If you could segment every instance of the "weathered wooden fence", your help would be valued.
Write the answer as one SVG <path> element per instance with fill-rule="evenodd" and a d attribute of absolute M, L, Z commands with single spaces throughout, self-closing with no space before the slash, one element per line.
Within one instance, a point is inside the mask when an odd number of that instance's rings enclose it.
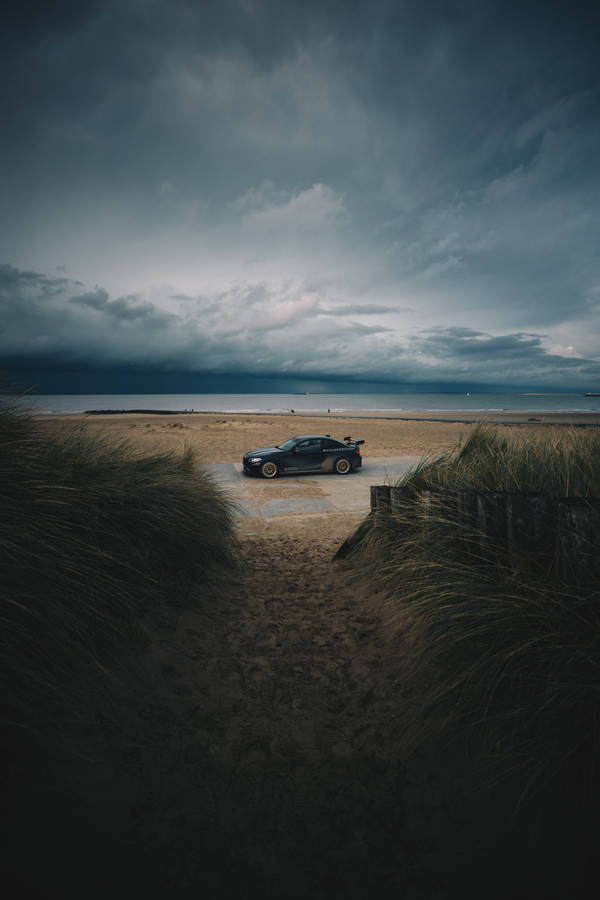
<path fill-rule="evenodd" d="M 425 489 L 416 494 L 401 486 L 373 485 L 370 494 L 370 515 L 338 550 L 335 558 L 344 558 L 364 539 L 377 516 L 396 514 L 409 505 L 425 529 L 430 518 L 432 529 L 431 538 L 435 537 L 435 521 L 441 517 L 455 523 L 458 533 L 468 537 L 475 555 L 485 561 L 519 570 L 535 568 L 546 570 L 562 581 L 577 584 L 600 580 L 600 498 L 569 498 L 557 499 L 542 493 L 487 492 L 472 490 L 446 491 L 434 489 Z"/>

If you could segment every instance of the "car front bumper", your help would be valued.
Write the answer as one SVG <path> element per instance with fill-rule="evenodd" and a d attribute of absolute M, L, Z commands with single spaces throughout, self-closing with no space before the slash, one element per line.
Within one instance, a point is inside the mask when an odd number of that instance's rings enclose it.
<path fill-rule="evenodd" d="M 246 459 L 242 460 L 243 473 L 250 476 L 255 476 L 259 475 L 259 471 L 262 460 L 256 463 L 252 463 Z"/>

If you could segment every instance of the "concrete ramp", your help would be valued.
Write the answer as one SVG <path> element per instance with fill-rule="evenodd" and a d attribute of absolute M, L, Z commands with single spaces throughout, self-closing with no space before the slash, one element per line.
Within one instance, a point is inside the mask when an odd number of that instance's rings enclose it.
<path fill-rule="evenodd" d="M 332 474 L 316 474 L 281 476 L 272 480 L 243 476 L 241 463 L 219 463 L 203 467 L 215 483 L 219 484 L 235 503 L 234 516 L 241 518 L 261 517 L 266 519 L 340 512 L 368 512 L 370 508 L 370 485 L 386 483 L 394 484 L 420 461 L 420 456 L 363 459 L 361 470 L 343 476 Z"/>

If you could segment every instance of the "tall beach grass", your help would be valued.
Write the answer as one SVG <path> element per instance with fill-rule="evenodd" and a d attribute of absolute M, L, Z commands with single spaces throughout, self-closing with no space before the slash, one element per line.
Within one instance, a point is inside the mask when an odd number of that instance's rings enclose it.
<path fill-rule="evenodd" d="M 596 771 L 600 741 L 600 583 L 594 574 L 572 580 L 563 578 L 555 535 L 549 534 L 547 548 L 538 560 L 507 553 L 489 534 L 482 534 L 477 523 L 458 514 L 457 493 L 463 491 L 545 495 L 551 505 L 559 498 L 587 498 L 590 503 L 600 496 L 600 429 L 571 430 L 558 439 L 516 438 L 484 425 L 476 427 L 457 450 L 423 462 L 401 480 L 402 496 L 392 510 L 377 511 L 367 535 L 348 559 L 360 575 L 386 590 L 395 625 L 403 638 L 399 678 L 418 686 L 418 711 L 407 723 L 407 748 L 462 735 L 477 743 L 484 772 L 497 778 L 512 774 L 521 779 L 524 791 L 547 784 L 568 766 L 583 764 L 589 777 Z M 595 534 L 588 553 L 598 553 L 600 535 Z"/>
<path fill-rule="evenodd" d="M 142 457 L 131 445 L 90 437 L 84 427 L 74 426 L 55 433 L 41 428 L 34 417 L 17 405 L 4 402 L 0 407 L 0 583 L 3 732 L 9 742 L 21 728 L 45 738 L 88 716 L 94 700 L 110 681 L 117 659 L 142 638 L 140 624 L 152 613 L 178 601 L 186 590 L 188 602 L 210 609 L 220 592 L 215 587 L 220 572 L 233 566 L 235 539 L 230 507 L 215 485 L 201 472 L 191 450 Z"/>

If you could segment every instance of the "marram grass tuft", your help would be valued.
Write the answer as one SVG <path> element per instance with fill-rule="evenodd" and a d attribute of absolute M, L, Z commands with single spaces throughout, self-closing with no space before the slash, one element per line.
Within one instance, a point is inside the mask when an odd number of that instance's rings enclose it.
<path fill-rule="evenodd" d="M 0 408 L 0 590 L 2 695 L 5 725 L 43 732 L 58 718 L 72 719 L 89 714 L 88 704 L 110 677 L 114 661 L 141 637 L 140 623 L 147 615 L 180 599 L 184 591 L 188 602 L 206 608 L 217 602 L 219 573 L 233 566 L 235 538 L 230 505 L 196 465 L 192 450 L 141 457 L 129 444 L 91 438 L 83 427 L 72 427 L 51 435 L 37 426 L 35 418 L 6 401 Z"/>
<path fill-rule="evenodd" d="M 469 492 L 544 495 L 552 505 L 560 498 L 581 498 L 585 505 L 600 497 L 600 429 L 569 430 L 559 439 L 505 437 L 488 426 L 478 426 L 455 451 L 424 462 L 401 480 L 402 496 L 390 511 L 377 511 L 367 535 L 348 559 L 357 572 L 386 591 L 393 621 L 403 638 L 398 679 L 414 684 L 419 711 L 406 726 L 407 748 L 464 735 L 479 742 L 486 771 L 498 777 L 515 773 L 528 785 L 544 785 L 574 759 L 597 760 L 600 747 L 600 583 L 596 575 L 574 581 L 561 578 L 555 535 L 549 534 L 547 551 L 536 561 L 517 551 L 508 556 L 502 546 L 457 512 L 457 492 Z M 592 536 L 596 554 L 600 535 Z"/>

